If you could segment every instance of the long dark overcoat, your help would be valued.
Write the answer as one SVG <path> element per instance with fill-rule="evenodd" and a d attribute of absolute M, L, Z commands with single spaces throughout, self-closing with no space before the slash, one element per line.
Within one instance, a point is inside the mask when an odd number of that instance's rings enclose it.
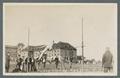
<path fill-rule="evenodd" d="M 102 61 L 102 63 L 103 67 L 112 67 L 113 57 L 113 56 L 110 51 L 106 51 L 103 56 Z"/>

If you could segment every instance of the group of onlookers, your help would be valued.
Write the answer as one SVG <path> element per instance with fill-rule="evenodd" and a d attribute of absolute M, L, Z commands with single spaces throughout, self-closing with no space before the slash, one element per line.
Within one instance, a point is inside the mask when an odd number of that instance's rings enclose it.
<path fill-rule="evenodd" d="M 40 58 L 42 59 L 37 58 L 35 59 L 34 57 L 30 57 L 24 58 L 25 57 L 21 58 L 20 56 L 19 54 L 19 58 L 18 56 L 16 67 L 13 71 L 14 72 L 22 71 L 23 72 L 30 72 L 37 71 L 37 69 L 40 64 L 41 61 L 43 65 L 43 68 L 45 68 L 46 64 L 46 58 L 44 57 Z"/>
<path fill-rule="evenodd" d="M 39 70 L 39 68 L 41 65 L 42 63 L 43 68 L 46 68 L 46 64 L 48 61 L 46 56 L 41 56 L 43 57 L 34 59 L 34 57 L 29 57 L 25 58 L 20 56 L 19 54 L 18 57 L 16 60 L 16 66 L 14 70 L 12 71 L 15 72 L 21 72 L 19 71 L 24 72 L 31 72 Z M 111 72 L 109 71 L 113 70 L 113 56 L 110 51 L 109 48 L 107 48 L 105 53 L 104 54 L 102 58 L 102 66 L 104 70 L 104 72 Z M 59 64 L 63 64 L 64 68 L 66 66 L 64 65 L 66 60 L 61 58 L 60 60 L 57 56 L 51 61 L 54 62 L 56 70 L 57 69 L 59 68 Z M 10 66 L 10 55 L 8 54 L 6 58 L 6 65 L 5 63 L 6 72 L 9 72 Z M 69 57 L 69 63 L 71 69 L 72 67 L 73 61 L 73 57 Z M 49 63 L 51 64 L 50 60 Z M 68 61 L 68 58 L 67 59 Z"/>
<path fill-rule="evenodd" d="M 16 60 L 16 64 L 17 62 L 16 67 L 13 71 L 14 72 L 21 72 L 19 71 L 24 72 L 31 72 L 39 70 L 39 67 L 42 66 L 43 69 L 47 68 L 46 67 L 46 63 L 48 62 L 49 64 L 53 64 L 51 62 L 47 60 L 47 58 L 48 57 L 44 56 L 39 59 L 39 58 L 34 59 L 34 57 L 31 57 L 27 58 L 29 57 L 25 58 L 23 57 L 21 58 L 20 54 Z M 51 61 L 54 62 L 55 66 L 56 69 L 60 68 L 58 67 L 61 62 L 60 60 L 57 56 Z M 70 68 L 72 68 L 72 62 L 73 58 L 72 57 L 68 58 L 71 60 L 69 60 Z M 62 59 L 62 61 L 63 61 L 63 60 Z M 41 65 L 41 64 L 42 64 L 43 65 Z"/>

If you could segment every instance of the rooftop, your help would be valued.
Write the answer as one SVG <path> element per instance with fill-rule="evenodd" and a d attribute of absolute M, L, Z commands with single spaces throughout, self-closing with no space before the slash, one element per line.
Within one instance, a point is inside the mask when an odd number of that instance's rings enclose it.
<path fill-rule="evenodd" d="M 53 49 L 64 49 L 71 50 L 75 50 L 77 49 L 70 44 L 65 42 L 61 42 L 61 41 L 57 43 L 54 43 L 52 46 Z"/>
<path fill-rule="evenodd" d="M 35 46 L 31 46 L 30 44 L 30 46 L 25 48 L 24 51 L 28 51 L 28 49 L 29 47 L 29 51 L 41 51 L 45 49 L 47 47 L 45 45 Z"/>

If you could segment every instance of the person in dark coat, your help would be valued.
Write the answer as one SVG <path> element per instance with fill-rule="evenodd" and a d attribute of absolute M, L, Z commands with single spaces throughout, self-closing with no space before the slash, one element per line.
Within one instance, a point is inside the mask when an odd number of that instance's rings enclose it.
<path fill-rule="evenodd" d="M 28 57 L 26 58 L 25 59 L 25 70 L 27 73 L 28 69 L 28 59 L 29 61 Z"/>
<path fill-rule="evenodd" d="M 70 60 L 70 68 L 72 68 L 73 57 L 71 55 Z"/>
<path fill-rule="evenodd" d="M 32 70 L 30 71 L 37 71 L 35 63 L 35 59 L 33 57 L 32 59 L 31 68 Z"/>
<path fill-rule="evenodd" d="M 21 71 L 21 68 L 23 60 L 20 56 L 21 55 L 18 55 L 17 64 L 18 70 Z"/>
<path fill-rule="evenodd" d="M 5 67 L 6 68 L 6 72 L 9 72 L 10 64 L 10 56 L 11 55 L 7 54 Z"/>
<path fill-rule="evenodd" d="M 28 60 L 28 71 L 31 72 L 32 70 L 32 57 L 29 57 Z"/>
<path fill-rule="evenodd" d="M 104 72 L 110 72 L 113 67 L 112 64 L 113 60 L 113 56 L 110 51 L 109 48 L 106 48 L 106 51 L 103 56 L 102 61 L 102 65 L 104 68 Z"/>
<path fill-rule="evenodd" d="M 58 69 L 59 59 L 56 55 L 55 60 L 56 69 L 57 67 Z"/>
<path fill-rule="evenodd" d="M 34 58 L 31 58 L 31 71 L 34 71 Z"/>

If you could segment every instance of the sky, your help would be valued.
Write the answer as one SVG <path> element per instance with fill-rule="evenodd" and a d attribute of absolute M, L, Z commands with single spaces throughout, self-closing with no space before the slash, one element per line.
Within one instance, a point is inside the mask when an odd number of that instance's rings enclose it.
<path fill-rule="evenodd" d="M 56 43 L 60 41 L 69 43 L 75 47 L 77 48 L 77 54 L 81 56 L 81 33 L 82 21 L 82 17 L 83 17 L 84 45 L 85 45 L 84 52 L 84 56 L 91 59 L 94 58 L 97 60 L 101 60 L 103 53 L 104 55 L 105 49 L 106 47 L 110 47 L 110 49 L 112 53 L 116 58 L 117 54 L 117 6 L 115 3 L 99 4 L 90 4 L 85 3 L 87 4 L 68 4 L 70 5 L 64 4 L 65 5 L 59 4 L 36 4 L 26 4 L 4 4 L 4 18 L 3 16 L 4 22 L 4 41 L 5 45 L 16 45 L 21 42 L 27 45 L 28 41 L 28 28 L 30 28 L 29 44 L 32 45 L 41 45 L 45 44 L 46 45 L 51 46 L 54 40 Z"/>

